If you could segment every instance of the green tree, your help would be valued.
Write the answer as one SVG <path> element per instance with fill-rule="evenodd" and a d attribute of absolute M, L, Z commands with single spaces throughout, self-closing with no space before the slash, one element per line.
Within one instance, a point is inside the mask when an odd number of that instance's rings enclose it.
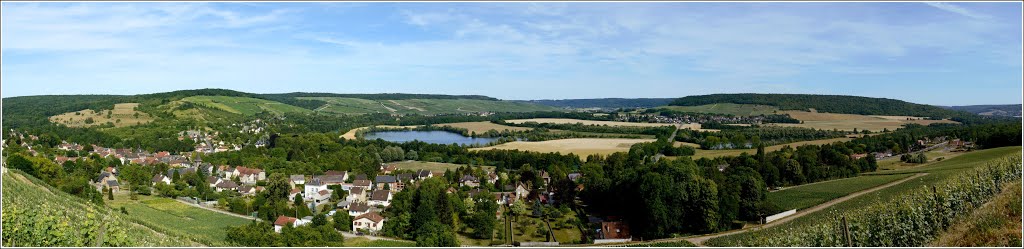
<path fill-rule="evenodd" d="M 338 210 L 332 217 L 333 223 L 334 228 L 341 231 L 351 231 L 352 225 L 351 216 L 346 212 L 342 210 Z"/>
<path fill-rule="evenodd" d="M 416 247 L 459 247 L 459 242 L 454 231 L 447 225 L 434 220 L 418 228 L 416 239 Z"/>

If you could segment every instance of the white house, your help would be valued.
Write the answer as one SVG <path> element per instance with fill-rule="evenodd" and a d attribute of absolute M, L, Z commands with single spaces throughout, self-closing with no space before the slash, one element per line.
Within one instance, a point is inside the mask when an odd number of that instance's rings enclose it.
<path fill-rule="evenodd" d="M 384 218 L 379 214 L 375 212 L 371 212 L 357 216 L 353 220 L 353 231 L 366 230 L 372 233 L 375 233 L 383 228 Z"/>
<path fill-rule="evenodd" d="M 308 223 L 307 221 L 298 219 L 293 217 L 283 216 L 279 216 L 274 223 L 274 228 L 275 232 L 280 233 L 284 226 L 291 226 L 293 227 L 302 226 Z"/>
<path fill-rule="evenodd" d="M 318 195 L 320 191 L 328 190 L 327 185 L 321 183 L 319 179 L 315 178 L 305 184 L 304 187 L 303 197 L 308 200 L 312 200 Z"/>
<path fill-rule="evenodd" d="M 360 215 L 368 213 L 370 208 L 366 203 L 353 203 L 349 205 L 349 209 L 348 209 L 350 217 L 351 216 L 360 216 Z"/>
<path fill-rule="evenodd" d="M 248 184 L 256 184 L 257 181 L 262 181 L 266 179 L 266 176 L 264 171 L 260 169 L 243 167 L 244 166 L 239 166 L 230 174 L 233 176 L 238 176 L 240 182 Z"/>
<path fill-rule="evenodd" d="M 152 181 L 154 187 L 157 183 L 162 182 L 169 185 L 170 183 L 171 185 L 171 179 L 163 175 L 155 175 Z"/>
<path fill-rule="evenodd" d="M 391 192 L 387 190 L 376 190 L 372 192 L 371 197 L 368 203 L 372 206 L 376 206 L 378 205 L 385 206 L 389 206 L 392 198 Z"/>
<path fill-rule="evenodd" d="M 289 177 L 290 181 L 290 182 L 293 187 L 296 185 L 301 185 L 305 184 L 305 176 L 303 175 L 292 175 Z"/>

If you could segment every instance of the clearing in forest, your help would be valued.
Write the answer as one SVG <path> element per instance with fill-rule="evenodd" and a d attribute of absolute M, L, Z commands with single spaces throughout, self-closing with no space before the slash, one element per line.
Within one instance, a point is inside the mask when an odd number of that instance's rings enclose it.
<path fill-rule="evenodd" d="M 588 155 L 597 154 L 606 155 L 618 152 L 627 152 L 633 144 L 647 142 L 652 142 L 656 140 L 652 139 L 630 139 L 608 138 L 571 138 L 536 142 L 516 141 L 483 148 L 473 148 L 469 150 L 482 150 L 495 149 L 532 151 L 545 153 L 556 152 L 563 154 L 573 153 L 585 160 Z"/>
<path fill-rule="evenodd" d="M 148 123 L 154 120 L 152 116 L 146 113 L 135 110 L 139 105 L 139 103 L 120 103 L 114 105 L 113 110 L 104 110 L 96 111 L 89 109 L 73 112 L 64 113 L 50 117 L 49 120 L 55 123 L 65 125 L 71 127 L 88 127 L 102 125 L 110 123 L 115 127 L 123 127 Z"/>

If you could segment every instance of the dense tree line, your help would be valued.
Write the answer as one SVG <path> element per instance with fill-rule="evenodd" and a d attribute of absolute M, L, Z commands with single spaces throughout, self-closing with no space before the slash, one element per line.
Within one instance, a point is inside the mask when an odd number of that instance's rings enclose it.
<path fill-rule="evenodd" d="M 597 99 L 573 99 L 551 100 L 531 100 L 527 102 L 557 107 L 580 108 L 601 108 L 608 109 L 631 108 L 648 108 L 666 105 L 675 99 L 673 98 L 601 98 Z"/>
<path fill-rule="evenodd" d="M 435 247 L 458 246 L 459 244 L 455 231 L 459 225 L 459 214 L 466 212 L 462 200 L 456 195 L 445 194 L 449 184 L 440 177 L 426 179 L 416 186 L 406 188 L 395 194 L 390 205 L 384 214 L 389 218 L 381 232 L 386 236 L 395 237 L 416 241 L 417 246 Z"/>
<path fill-rule="evenodd" d="M 805 110 L 813 108 L 820 112 L 872 115 L 888 115 L 934 117 L 942 117 L 946 118 L 960 116 L 966 113 L 946 109 L 936 106 L 917 104 L 891 99 L 836 95 L 786 94 L 713 94 L 709 95 L 689 96 L 674 100 L 670 105 L 683 106 L 694 106 L 721 103 L 752 104 L 774 106 L 784 110 Z"/>
<path fill-rule="evenodd" d="M 805 141 L 843 137 L 850 133 L 844 131 L 815 129 L 796 127 L 760 126 L 751 126 L 747 127 L 723 125 L 722 128 L 727 128 L 717 132 L 692 130 L 688 129 L 684 130 L 680 130 L 676 137 L 677 142 L 678 141 L 700 144 L 702 149 L 724 149 L 753 148 L 759 145 L 763 145 L 767 146 L 801 141 Z"/>
<path fill-rule="evenodd" d="M 667 137 L 671 134 L 676 127 L 672 124 L 665 124 L 661 127 L 648 127 L 626 126 L 591 125 L 580 123 L 569 124 L 555 123 L 542 123 L 534 122 L 510 123 L 503 120 L 492 121 L 496 124 L 520 127 L 539 128 L 550 129 L 567 130 L 581 132 L 608 133 L 633 134 L 655 135 Z"/>

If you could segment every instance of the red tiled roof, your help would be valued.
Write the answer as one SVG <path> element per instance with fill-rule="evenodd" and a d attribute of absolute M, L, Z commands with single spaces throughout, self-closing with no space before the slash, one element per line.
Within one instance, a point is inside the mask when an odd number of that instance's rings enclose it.
<path fill-rule="evenodd" d="M 283 216 L 279 216 L 274 223 L 276 225 L 284 226 L 295 222 L 298 219 L 291 217 Z"/>
<path fill-rule="evenodd" d="M 374 223 L 378 223 L 384 219 L 381 215 L 376 212 L 368 212 L 370 213 L 363 214 L 356 217 L 352 220 L 358 220 L 364 218 L 368 219 L 374 222 Z"/>

